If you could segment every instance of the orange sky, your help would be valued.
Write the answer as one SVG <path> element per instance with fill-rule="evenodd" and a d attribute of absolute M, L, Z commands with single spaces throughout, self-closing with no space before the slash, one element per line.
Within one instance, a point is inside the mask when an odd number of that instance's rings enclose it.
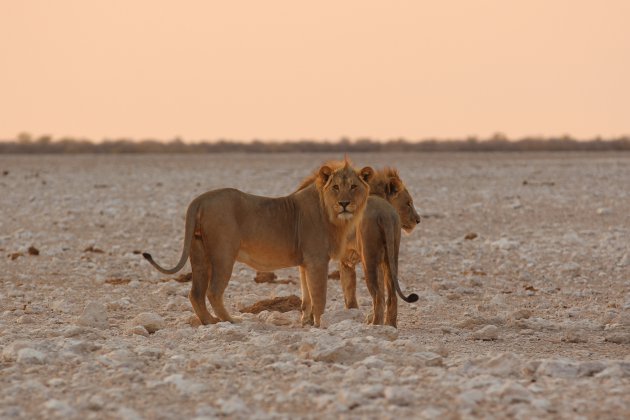
<path fill-rule="evenodd" d="M 581 138 L 630 134 L 630 0 L 540 0 L 382 1 L 238 1 L 84 0 L 0 1 L 0 138 L 13 138 L 20 132 L 101 139 L 105 137 L 212 139 L 264 139 L 370 137 L 385 139 L 402 136 L 410 139 L 485 136 L 501 131 L 509 136 L 569 134 Z"/>

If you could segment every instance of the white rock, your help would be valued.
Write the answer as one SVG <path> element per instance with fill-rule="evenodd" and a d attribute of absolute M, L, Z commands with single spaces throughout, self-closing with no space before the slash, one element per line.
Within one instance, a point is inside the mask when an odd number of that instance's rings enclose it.
<path fill-rule="evenodd" d="M 175 386 L 175 387 L 181 394 L 188 395 L 198 394 L 204 392 L 207 388 L 205 384 L 199 383 L 184 379 L 182 374 L 174 374 L 164 378 L 164 383 L 170 384 Z"/>
<path fill-rule="evenodd" d="M 574 378 L 578 376 L 579 369 L 579 365 L 573 361 L 561 359 L 549 359 L 541 361 L 535 373 L 540 376 L 547 376 L 559 378 Z"/>
<path fill-rule="evenodd" d="M 411 405 L 418 400 L 417 399 L 416 395 L 410 390 L 408 388 L 396 386 L 390 386 L 385 388 L 384 392 L 384 396 L 387 402 L 394 405 L 405 406 Z"/>
<path fill-rule="evenodd" d="M 59 400 L 55 399 L 49 399 L 44 405 L 45 408 L 54 412 L 58 416 L 62 418 L 70 418 L 76 416 L 76 410 L 69 405 L 69 404 L 64 401 Z"/>
<path fill-rule="evenodd" d="M 386 363 L 376 355 L 370 355 L 363 360 L 359 362 L 358 363 L 368 368 L 377 369 L 382 369 L 385 365 Z"/>
<path fill-rule="evenodd" d="M 77 324 L 88 327 L 103 329 L 108 328 L 109 326 L 107 310 L 103 304 L 97 302 L 91 301 L 86 306 L 83 312 L 78 319 Z"/>
<path fill-rule="evenodd" d="M 345 320 L 351 320 L 357 323 L 362 323 L 364 318 L 362 312 L 358 309 L 354 308 L 352 309 L 340 309 L 327 311 L 322 315 L 321 320 L 321 324 L 322 328 L 327 328 L 332 325 L 337 324 Z"/>
<path fill-rule="evenodd" d="M 138 412 L 131 408 L 127 407 L 119 407 L 117 411 L 117 416 L 122 420 L 143 420 L 143 418 Z"/>
<path fill-rule="evenodd" d="M 15 361 L 17 358 L 18 352 L 20 349 L 27 348 L 35 343 L 29 341 L 21 340 L 16 340 L 5 346 L 2 352 L 2 356 L 3 360 L 8 361 Z"/>
<path fill-rule="evenodd" d="M 569 262 L 560 266 L 560 270 L 562 274 L 566 275 L 570 275 L 574 277 L 580 274 L 580 265 L 574 262 Z"/>
<path fill-rule="evenodd" d="M 508 251 L 516 248 L 519 246 L 519 242 L 515 241 L 506 238 L 502 238 L 498 240 L 491 243 L 491 245 L 502 250 Z"/>
<path fill-rule="evenodd" d="M 483 359 L 472 361 L 468 364 L 464 366 L 464 371 L 476 374 L 485 374 L 502 377 L 515 376 L 520 375 L 523 361 L 513 353 L 503 353 L 489 359 Z"/>
<path fill-rule="evenodd" d="M 380 384 L 374 384 L 372 385 L 366 385 L 360 388 L 361 395 L 365 398 L 372 399 L 384 397 L 384 386 Z"/>
<path fill-rule="evenodd" d="M 443 365 L 443 357 L 438 354 L 432 352 L 427 351 L 419 352 L 413 354 L 413 356 L 423 361 L 424 366 L 431 367 L 438 367 Z"/>
<path fill-rule="evenodd" d="M 73 307 L 67 301 L 63 300 L 57 300 L 50 304 L 51 309 L 63 313 L 70 313 L 73 311 Z"/>
<path fill-rule="evenodd" d="M 340 403 L 348 409 L 352 409 L 361 405 L 363 398 L 361 394 L 353 390 L 347 389 L 341 389 L 337 394 L 337 398 Z"/>
<path fill-rule="evenodd" d="M 456 399 L 457 403 L 461 406 L 465 408 L 472 408 L 478 404 L 478 403 L 484 399 L 485 393 L 478 389 L 471 389 L 463 392 L 458 395 Z"/>
<path fill-rule="evenodd" d="M 527 403 L 531 402 L 532 398 L 532 393 L 528 389 L 516 382 L 508 381 L 499 389 L 497 393 L 503 402 L 508 404 L 523 403 Z"/>
<path fill-rule="evenodd" d="M 608 215 L 612 214 L 612 209 L 607 207 L 601 207 L 597 209 L 596 212 L 599 215 Z"/>
<path fill-rule="evenodd" d="M 17 362 L 25 364 L 43 364 L 46 360 L 46 355 L 39 351 L 28 347 L 20 349 L 17 353 Z"/>
<path fill-rule="evenodd" d="M 148 337 L 150 334 L 144 326 L 140 325 L 134 325 L 136 326 L 131 326 L 128 330 L 129 333 L 133 335 L 138 335 L 146 337 Z"/>
<path fill-rule="evenodd" d="M 481 340 L 490 341 L 498 339 L 498 328 L 494 325 L 487 325 L 482 328 L 473 332 L 471 335 L 472 338 L 476 340 Z"/>
<path fill-rule="evenodd" d="M 131 326 L 140 325 L 144 327 L 149 333 L 153 333 L 159 330 L 164 328 L 165 322 L 163 318 L 159 314 L 151 312 L 144 312 L 139 314 L 131 321 Z"/>
<path fill-rule="evenodd" d="M 249 409 L 245 402 L 237 395 L 233 395 L 233 396 L 226 400 L 220 399 L 218 402 L 221 413 L 228 416 L 247 413 Z"/>
<path fill-rule="evenodd" d="M 281 326 L 285 326 L 290 325 L 294 323 L 295 319 L 291 318 L 291 315 L 287 315 L 286 313 L 275 312 L 271 312 L 265 320 L 265 323 L 273 325 Z"/>

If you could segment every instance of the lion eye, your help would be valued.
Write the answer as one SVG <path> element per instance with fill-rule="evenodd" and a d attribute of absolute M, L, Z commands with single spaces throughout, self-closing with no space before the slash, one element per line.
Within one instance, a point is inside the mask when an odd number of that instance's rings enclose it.
<path fill-rule="evenodd" d="M 412 203 L 410 202 L 408 202 L 408 206 L 411 207 L 412 207 Z"/>
<path fill-rule="evenodd" d="M 357 188 L 357 185 L 353 184 L 352 183 L 351 188 L 353 190 Z"/>
<path fill-rule="evenodd" d="M 337 185 L 333 185 L 333 190 L 338 191 L 339 191 L 339 186 Z"/>

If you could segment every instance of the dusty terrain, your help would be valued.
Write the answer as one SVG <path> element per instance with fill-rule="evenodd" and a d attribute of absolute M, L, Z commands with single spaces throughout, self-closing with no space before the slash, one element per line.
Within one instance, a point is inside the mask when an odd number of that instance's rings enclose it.
<path fill-rule="evenodd" d="M 73 156 L 0 156 L 0 418 L 355 418 L 628 418 L 630 414 L 630 154 L 580 153 L 514 154 L 461 154 L 353 155 L 356 165 L 397 165 L 424 220 L 413 233 L 402 237 L 400 264 L 403 289 L 420 294 L 417 304 L 399 304 L 399 329 L 367 326 L 362 321 L 371 304 L 365 285 L 359 280 L 360 311 L 345 311 L 338 280 L 330 280 L 325 329 L 300 328 L 298 311 L 240 314 L 238 310 L 264 299 L 299 294 L 296 268 L 278 271 L 279 283 L 255 283 L 253 269 L 236 265 L 225 302 L 243 323 L 193 327 L 188 323 L 193 311 L 187 298 L 190 283 L 179 283 L 151 268 L 137 251 L 150 251 L 160 264 L 173 266 L 181 252 L 185 209 L 192 198 L 208 189 L 230 186 L 261 195 L 279 196 L 289 193 L 300 180 L 329 155 Z"/>

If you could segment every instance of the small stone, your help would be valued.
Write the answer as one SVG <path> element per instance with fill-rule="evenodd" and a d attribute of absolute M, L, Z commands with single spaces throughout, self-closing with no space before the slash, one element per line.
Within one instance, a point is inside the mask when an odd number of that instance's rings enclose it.
<path fill-rule="evenodd" d="M 426 351 L 422 352 L 414 353 L 414 355 L 423 361 L 425 366 L 430 367 L 438 367 L 443 366 L 443 361 L 442 357 L 438 354 L 431 352 Z"/>
<path fill-rule="evenodd" d="M 149 333 L 145 327 L 141 325 L 136 325 L 134 326 L 133 326 L 128 330 L 130 334 L 135 335 L 133 334 L 147 337 L 149 336 Z"/>
<path fill-rule="evenodd" d="M 570 329 L 565 331 L 563 335 L 562 340 L 563 341 L 571 343 L 584 343 L 588 342 L 588 335 L 583 330 L 577 329 Z"/>
<path fill-rule="evenodd" d="M 189 395 L 202 393 L 207 388 L 205 384 L 193 382 L 194 381 L 184 379 L 182 374 L 174 374 L 164 378 L 164 383 L 174 385 L 177 390 L 181 393 L 185 395 Z"/>
<path fill-rule="evenodd" d="M 560 272 L 565 275 L 569 275 L 575 277 L 580 274 L 580 268 L 581 268 L 579 264 L 573 262 L 569 262 L 560 266 Z"/>
<path fill-rule="evenodd" d="M 478 234 L 474 232 L 469 232 L 471 233 L 466 234 L 464 238 L 466 240 L 473 240 L 478 237 Z"/>
<path fill-rule="evenodd" d="M 280 326 L 285 326 L 293 324 L 294 320 L 286 313 L 275 312 L 271 312 L 266 319 L 265 323 Z"/>
<path fill-rule="evenodd" d="M 605 341 L 611 342 L 617 344 L 630 344 L 630 332 L 622 331 L 618 331 L 612 330 L 605 335 Z"/>
<path fill-rule="evenodd" d="M 473 339 L 478 340 L 490 341 L 498 339 L 498 328 L 493 325 L 487 325 L 482 328 L 472 333 L 471 336 Z"/>
<path fill-rule="evenodd" d="M 366 398 L 371 399 L 380 398 L 384 396 L 384 389 L 383 385 L 379 384 L 376 384 L 372 385 L 366 385 L 360 388 L 360 391 L 363 397 Z"/>
<path fill-rule="evenodd" d="M 165 322 L 163 318 L 159 314 L 150 312 L 144 312 L 139 314 L 132 320 L 131 324 L 135 326 L 139 325 L 144 327 L 149 333 L 153 333 L 159 330 L 164 328 Z"/>
<path fill-rule="evenodd" d="M 601 215 L 608 215 L 612 214 L 612 209 L 607 207 L 601 207 L 596 210 L 596 214 Z"/>
<path fill-rule="evenodd" d="M 338 400 L 341 404 L 349 409 L 355 408 L 361 405 L 362 399 L 362 395 L 352 390 L 346 389 L 341 389 L 337 395 Z"/>
<path fill-rule="evenodd" d="M 502 238 L 498 240 L 491 243 L 491 245 L 505 251 L 515 249 L 520 244 L 516 241 L 510 240 L 506 238 Z"/>
<path fill-rule="evenodd" d="M 92 301 L 87 304 L 77 322 L 80 325 L 95 328 L 103 329 L 108 328 L 109 325 L 107 313 L 107 309 L 102 304 L 97 302 Z"/>
<path fill-rule="evenodd" d="M 54 412 L 61 418 L 71 418 L 76 416 L 76 410 L 69 405 L 69 404 L 64 401 L 59 400 L 55 399 L 49 399 L 44 405 L 45 408 Z"/>
<path fill-rule="evenodd" d="M 521 385 L 517 383 L 509 381 L 502 387 L 498 391 L 498 395 L 501 397 L 502 401 L 508 404 L 525 403 L 529 403 L 532 398 L 532 393 L 527 389 Z"/>
<path fill-rule="evenodd" d="M 358 323 L 362 323 L 364 317 L 362 313 L 359 309 L 339 309 L 325 312 L 322 316 L 321 320 L 321 324 L 322 328 L 327 328 L 333 325 L 341 322 L 346 320 L 350 320 L 354 321 Z"/>
<path fill-rule="evenodd" d="M 387 402 L 394 405 L 403 406 L 407 406 L 413 404 L 417 399 L 416 395 L 411 391 L 408 388 L 396 386 L 385 387 L 384 396 Z"/>
<path fill-rule="evenodd" d="M 578 376 L 579 369 L 578 365 L 574 362 L 567 360 L 558 359 L 558 360 L 553 359 L 551 360 L 543 360 L 538 367 L 536 374 L 540 376 L 547 376 L 559 378 L 574 378 Z"/>
<path fill-rule="evenodd" d="M 481 390 L 477 389 L 470 389 L 459 394 L 456 399 L 459 405 L 465 408 L 471 408 L 475 406 L 484 399 L 485 395 Z"/>
<path fill-rule="evenodd" d="M 247 413 L 249 409 L 245 402 L 241 398 L 236 395 L 234 395 L 226 400 L 221 399 L 218 401 L 222 414 L 229 416 Z"/>
<path fill-rule="evenodd" d="M 511 314 L 511 318 L 514 320 L 526 319 L 530 318 L 532 314 L 530 310 L 526 309 L 519 309 Z"/>
<path fill-rule="evenodd" d="M 17 353 L 17 359 L 16 359 L 18 363 L 29 364 L 43 364 L 46 360 L 46 355 L 39 351 L 28 347 L 20 349 Z"/>

